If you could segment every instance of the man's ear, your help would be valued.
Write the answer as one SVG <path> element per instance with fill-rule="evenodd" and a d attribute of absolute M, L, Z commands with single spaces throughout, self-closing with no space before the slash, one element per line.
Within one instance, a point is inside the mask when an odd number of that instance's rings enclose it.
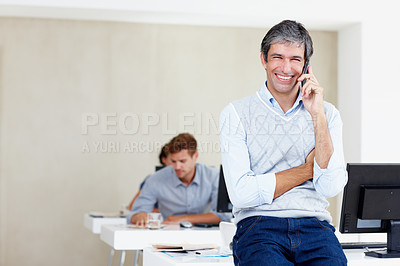
<path fill-rule="evenodd" d="M 262 64 L 264 68 L 265 69 L 266 69 L 266 65 L 267 63 L 264 57 L 264 55 L 262 51 L 260 54 L 260 59 Z"/>
<path fill-rule="evenodd" d="M 197 160 L 199 155 L 197 151 L 193 154 L 192 158 L 195 160 Z"/>

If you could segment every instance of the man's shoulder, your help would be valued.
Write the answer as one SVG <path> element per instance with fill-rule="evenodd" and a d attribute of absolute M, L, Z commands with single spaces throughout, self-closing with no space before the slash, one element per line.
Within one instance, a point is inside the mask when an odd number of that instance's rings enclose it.
<path fill-rule="evenodd" d="M 240 99 L 235 100 L 231 102 L 222 110 L 222 114 L 228 115 L 229 113 L 236 112 L 241 112 L 241 110 L 246 109 L 247 109 L 251 106 L 255 104 L 254 103 L 257 98 L 257 94 L 255 93 L 251 95 Z"/>
<path fill-rule="evenodd" d="M 219 168 L 212 166 L 204 165 L 206 164 L 197 163 L 196 168 L 197 166 L 199 170 L 200 168 L 200 172 L 205 176 L 215 175 L 219 175 Z"/>
<path fill-rule="evenodd" d="M 174 176 L 174 172 L 171 166 L 167 166 L 155 172 L 148 177 L 147 176 L 146 181 L 148 180 L 151 181 L 156 181 L 160 179 L 163 179 Z"/>

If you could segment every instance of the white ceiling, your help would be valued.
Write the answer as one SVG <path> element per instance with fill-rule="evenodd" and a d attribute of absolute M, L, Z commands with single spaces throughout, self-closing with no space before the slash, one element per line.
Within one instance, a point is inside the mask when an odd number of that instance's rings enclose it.
<path fill-rule="evenodd" d="M 64 19 L 93 20 L 120 21 L 150 23 L 227 26 L 252 27 L 269 27 L 284 19 L 292 19 L 302 22 L 308 29 L 323 30 L 337 30 L 347 25 L 360 22 L 374 10 L 373 6 L 366 7 L 365 1 L 357 0 L 338 0 L 334 1 L 312 0 L 297 1 L 293 0 L 278 1 L 264 0 L 141 0 L 96 0 L 30 0 L 0 0 L 0 16 L 9 17 L 55 18 Z M 361 7 L 364 12 L 359 12 Z M 384 2 L 389 0 L 380 0 Z"/>

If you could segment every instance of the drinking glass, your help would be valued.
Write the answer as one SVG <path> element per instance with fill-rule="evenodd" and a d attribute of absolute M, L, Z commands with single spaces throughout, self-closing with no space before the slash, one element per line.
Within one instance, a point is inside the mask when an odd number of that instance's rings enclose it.
<path fill-rule="evenodd" d="M 150 229 L 160 229 L 161 225 L 161 213 L 148 213 L 148 219 L 147 221 L 149 230 Z"/>

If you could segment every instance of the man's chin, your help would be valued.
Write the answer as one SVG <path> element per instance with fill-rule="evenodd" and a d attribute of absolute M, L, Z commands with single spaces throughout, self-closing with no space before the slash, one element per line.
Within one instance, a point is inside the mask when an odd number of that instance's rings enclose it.
<path fill-rule="evenodd" d="M 184 176 L 183 172 L 182 172 L 177 173 L 176 171 L 176 176 L 177 174 L 178 178 L 180 178 L 184 177 Z"/>

